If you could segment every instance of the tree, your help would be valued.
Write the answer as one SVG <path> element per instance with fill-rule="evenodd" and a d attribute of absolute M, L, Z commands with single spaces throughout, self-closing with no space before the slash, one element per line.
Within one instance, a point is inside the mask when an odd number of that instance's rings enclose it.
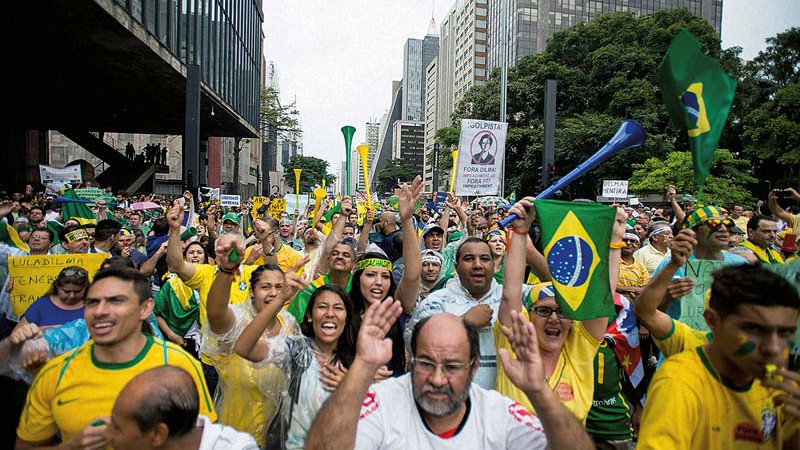
<path fill-rule="evenodd" d="M 278 91 L 271 87 L 262 87 L 260 94 L 260 114 L 259 121 L 261 129 L 261 140 L 272 144 L 273 149 L 279 138 L 291 142 L 298 142 L 302 136 L 302 132 L 299 122 L 299 115 L 294 102 L 287 105 L 281 104 Z M 262 194 L 266 195 L 270 188 L 270 184 L 268 168 L 262 168 L 266 173 L 264 180 L 264 188 Z M 238 170 L 240 148 L 237 141 L 234 156 L 234 167 Z M 295 184 L 292 176 L 291 186 Z"/>
<path fill-rule="evenodd" d="M 333 174 L 327 173 L 329 162 L 319 158 L 307 156 L 296 155 L 283 164 L 284 170 L 284 182 L 290 186 L 295 187 L 295 178 L 294 169 L 302 169 L 301 176 L 301 191 L 310 190 L 313 184 L 317 184 L 321 185 L 323 176 L 326 178 L 326 185 L 332 185 L 336 178 Z"/>
<path fill-rule="evenodd" d="M 732 204 L 744 204 L 755 208 L 755 200 L 747 186 L 759 181 L 750 174 L 751 169 L 749 160 L 742 159 L 726 149 L 718 149 L 714 155 L 713 165 L 704 187 L 702 201 L 721 206 Z M 654 157 L 633 165 L 634 170 L 629 180 L 629 190 L 640 194 L 649 193 L 665 193 L 670 185 L 674 185 L 679 192 L 697 192 L 697 186 L 694 180 L 691 152 L 681 151 L 670 152 L 665 159 Z"/>
<path fill-rule="evenodd" d="M 378 182 L 377 186 L 379 191 L 384 193 L 388 193 L 392 192 L 394 188 L 398 186 L 398 180 L 403 181 L 407 181 L 413 179 L 417 174 L 414 168 L 407 164 L 405 160 L 397 158 L 392 160 L 382 169 L 377 174 Z"/>
<path fill-rule="evenodd" d="M 567 173 L 591 156 L 611 138 L 625 119 L 636 119 L 646 129 L 647 141 L 642 147 L 621 153 L 585 175 L 569 186 L 568 193 L 570 197 L 593 197 L 597 192 L 600 178 L 628 179 L 632 172 L 631 163 L 642 163 L 649 157 L 663 158 L 676 148 L 688 148 L 686 133 L 672 126 L 661 97 L 657 75 L 657 69 L 673 37 L 683 28 L 688 28 L 714 57 L 720 57 L 720 42 L 712 27 L 704 20 L 683 9 L 664 11 L 641 17 L 628 13 L 604 14 L 592 20 L 555 33 L 550 39 L 546 51 L 520 59 L 508 75 L 507 119 L 509 124 L 506 146 L 505 195 L 516 189 L 519 194 L 532 194 L 540 184 L 540 171 L 543 142 L 544 87 L 547 79 L 557 79 L 557 117 L 555 164 L 561 174 Z M 464 118 L 497 120 L 499 113 L 499 70 L 495 70 L 485 85 L 472 87 L 457 107 L 453 117 L 454 128 Z M 742 64 L 740 60 L 729 58 L 730 65 Z"/>

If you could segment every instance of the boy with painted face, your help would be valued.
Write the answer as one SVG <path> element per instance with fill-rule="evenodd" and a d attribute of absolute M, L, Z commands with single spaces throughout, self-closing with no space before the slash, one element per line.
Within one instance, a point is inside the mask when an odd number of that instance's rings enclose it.
<path fill-rule="evenodd" d="M 795 288 L 781 276 L 757 265 L 735 265 L 722 268 L 714 273 L 709 300 L 704 316 L 713 334 L 709 342 L 668 358 L 658 370 L 650 386 L 640 429 L 638 449 L 680 448 L 685 449 L 765 449 L 796 448 L 800 398 L 796 383 L 800 380 L 800 374 L 782 369 L 772 371 L 785 363 L 796 332 L 800 299 Z"/>

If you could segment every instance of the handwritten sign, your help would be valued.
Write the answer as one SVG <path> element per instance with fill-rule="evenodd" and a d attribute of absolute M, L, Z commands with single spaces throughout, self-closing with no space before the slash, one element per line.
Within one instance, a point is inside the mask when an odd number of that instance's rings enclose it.
<path fill-rule="evenodd" d="M 685 276 L 694 280 L 694 287 L 690 293 L 681 298 L 679 321 L 685 323 L 691 327 L 698 330 L 708 332 L 710 330 L 704 318 L 703 313 L 705 309 L 705 299 L 706 291 L 711 289 L 712 279 L 712 273 L 718 269 L 729 264 L 723 261 L 707 260 L 689 260 L 685 267 L 686 274 Z"/>
<path fill-rule="evenodd" d="M 254 220 L 261 217 L 258 211 L 263 205 L 269 201 L 269 198 L 264 196 L 255 196 L 251 198 L 252 207 L 251 210 L 251 215 Z"/>
<path fill-rule="evenodd" d="M 623 199 L 627 198 L 628 190 L 628 180 L 604 180 L 602 188 L 602 196 L 604 197 L 618 199 Z"/>
<path fill-rule="evenodd" d="M 287 203 L 285 198 L 276 197 L 272 200 L 269 207 L 269 212 L 272 217 L 276 219 L 280 217 L 280 212 L 286 211 L 286 205 Z"/>
<path fill-rule="evenodd" d="M 16 256 L 10 257 L 8 261 L 9 269 L 9 276 L 13 285 L 13 289 L 10 293 L 12 308 L 15 315 L 21 316 L 30 305 L 37 299 L 45 295 L 63 268 L 70 266 L 78 266 L 84 268 L 89 274 L 90 281 L 109 254 L 97 253 L 77 254 L 43 255 Z"/>

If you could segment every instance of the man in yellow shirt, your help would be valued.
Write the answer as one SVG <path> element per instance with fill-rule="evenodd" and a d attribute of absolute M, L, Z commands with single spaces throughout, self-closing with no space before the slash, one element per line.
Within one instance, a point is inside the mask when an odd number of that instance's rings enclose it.
<path fill-rule="evenodd" d="M 649 387 L 637 448 L 641 450 L 673 448 L 678 449 L 779 449 L 791 439 L 796 439 L 799 411 L 791 405 L 800 403 L 796 385 L 790 387 L 800 376 L 783 369 L 773 369 L 786 363 L 789 341 L 795 338 L 800 299 L 794 287 L 780 275 L 756 265 L 729 265 L 714 273 L 708 306 L 703 314 L 714 336 L 709 342 L 668 358 L 657 371 Z M 695 241 L 691 230 L 683 230 L 679 245 L 672 246 L 673 260 L 667 265 L 685 262 Z M 661 314 L 641 314 L 641 309 L 636 316 L 645 322 L 654 335 L 663 331 L 655 322 L 667 323 Z M 772 371 L 786 381 L 766 381 Z M 647 298 L 647 292 L 643 291 L 639 301 Z M 782 396 L 782 407 L 774 400 Z"/>
<path fill-rule="evenodd" d="M 196 359 L 176 345 L 142 332 L 142 323 L 151 313 L 154 306 L 148 279 L 136 270 L 127 268 L 112 268 L 98 272 L 86 293 L 84 317 L 91 340 L 85 344 L 53 359 L 44 365 L 31 385 L 17 430 L 16 449 L 55 448 L 58 441 L 63 442 L 57 448 L 100 448 L 110 442 L 105 434 L 114 402 L 126 383 L 135 376 L 153 367 L 169 364 L 183 368 L 192 376 L 200 398 L 200 412 L 215 422 L 217 416 L 199 364 Z"/>
<path fill-rule="evenodd" d="M 278 237 L 279 227 L 278 222 L 272 218 L 267 218 L 266 220 L 256 219 L 253 223 L 254 230 L 259 243 L 245 249 L 244 264 L 257 266 L 270 263 L 277 263 L 285 273 L 303 259 L 302 253 L 294 249 L 288 245 L 284 245 Z M 300 272 L 302 275 L 302 268 Z"/>

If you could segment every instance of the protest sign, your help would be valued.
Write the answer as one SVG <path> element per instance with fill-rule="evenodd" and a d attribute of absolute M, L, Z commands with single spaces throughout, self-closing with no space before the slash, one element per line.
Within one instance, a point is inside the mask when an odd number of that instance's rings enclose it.
<path fill-rule="evenodd" d="M 75 192 L 78 197 L 82 199 L 94 201 L 98 200 L 102 200 L 108 203 L 114 201 L 114 197 L 108 194 L 104 189 L 98 188 L 82 188 L 78 189 L 75 189 Z"/>
<path fill-rule="evenodd" d="M 305 211 L 309 202 L 307 195 L 301 195 L 297 197 L 293 194 L 288 194 L 283 199 L 285 202 L 285 210 L 290 214 L 294 214 L 294 210 L 298 210 L 300 214 L 303 214 Z"/>
<path fill-rule="evenodd" d="M 241 199 L 240 195 L 220 195 L 220 205 L 224 207 L 236 207 L 240 206 Z"/>
<path fill-rule="evenodd" d="M 269 212 L 272 217 L 276 219 L 280 218 L 280 212 L 286 211 L 287 199 L 278 197 L 277 198 L 273 198 L 269 206 Z"/>
<path fill-rule="evenodd" d="M 618 199 L 626 199 L 628 192 L 628 180 L 604 180 L 602 187 L 602 196 L 607 198 Z"/>
<path fill-rule="evenodd" d="M 83 254 L 34 255 L 24 256 L 13 256 L 8 259 L 9 273 L 10 280 L 13 284 L 13 289 L 10 293 L 10 297 L 13 311 L 17 316 L 21 316 L 34 301 L 46 294 L 62 269 L 69 266 L 79 266 L 87 270 L 91 281 L 101 264 L 109 255 L 104 253 L 87 253 Z"/>
<path fill-rule="evenodd" d="M 262 217 L 258 210 L 265 204 L 268 203 L 269 199 L 268 197 L 260 196 L 255 196 L 251 198 L 252 207 L 251 208 L 251 217 L 254 219 Z"/>
<path fill-rule="evenodd" d="M 58 168 L 40 164 L 39 166 L 41 183 L 45 185 L 50 189 L 54 191 L 60 191 L 66 186 L 72 184 L 80 184 L 82 181 L 81 167 L 78 165 L 72 166 L 68 166 L 64 168 Z"/>
<path fill-rule="evenodd" d="M 678 320 L 686 324 L 695 329 L 703 331 L 710 331 L 703 315 L 705 308 L 705 296 L 707 291 L 711 288 L 712 280 L 711 276 L 714 271 L 730 263 L 722 261 L 693 259 L 688 261 L 685 267 L 685 276 L 694 280 L 694 287 L 691 292 L 680 299 L 680 316 Z"/>
<path fill-rule="evenodd" d="M 457 156 L 457 161 L 454 166 L 455 174 L 455 194 L 459 196 L 472 195 L 470 196 L 500 195 L 500 185 L 503 167 L 507 123 L 468 119 L 464 119 L 461 123 L 461 132 Z"/>

